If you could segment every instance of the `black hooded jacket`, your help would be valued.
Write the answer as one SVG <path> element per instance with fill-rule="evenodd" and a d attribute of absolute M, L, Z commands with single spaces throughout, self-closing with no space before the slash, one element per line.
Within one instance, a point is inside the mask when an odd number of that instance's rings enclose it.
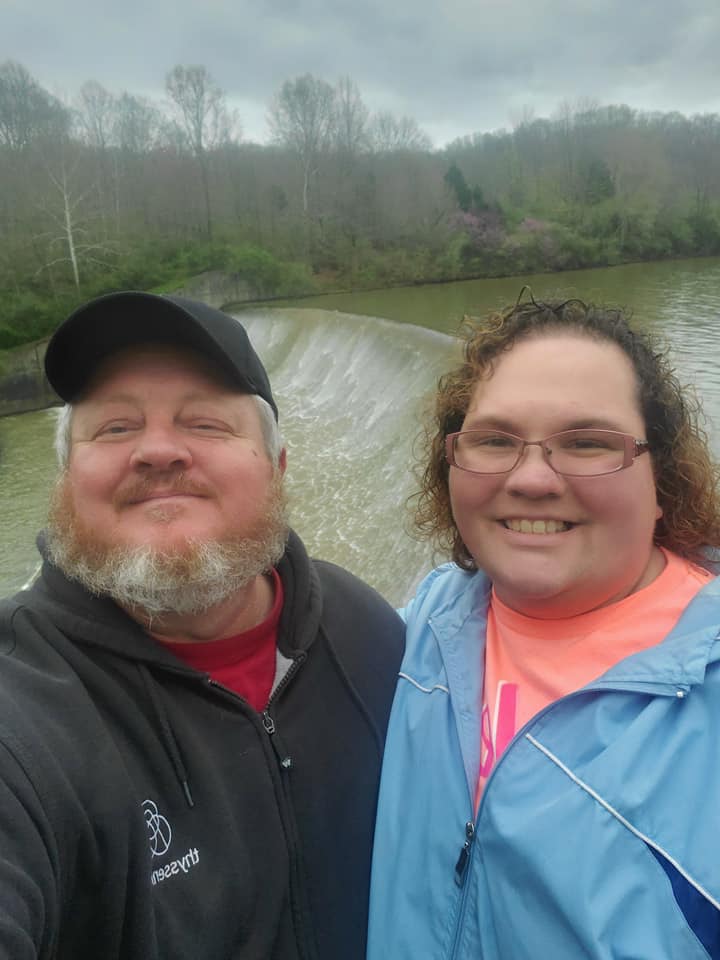
<path fill-rule="evenodd" d="M 285 598 L 279 630 L 278 652 L 292 663 L 261 716 L 236 695 L 178 661 L 108 599 L 94 597 L 47 562 L 33 587 L 0 604 L 0 959 L 5 960 L 160 960 L 360 960 L 364 959 L 370 857 L 382 748 L 402 647 L 402 624 L 394 612 L 374 591 L 335 565 L 310 560 L 294 534 L 279 567 Z"/>

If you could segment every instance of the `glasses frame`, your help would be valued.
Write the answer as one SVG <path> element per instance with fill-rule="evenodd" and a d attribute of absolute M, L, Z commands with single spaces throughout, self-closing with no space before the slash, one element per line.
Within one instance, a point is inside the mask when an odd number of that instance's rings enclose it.
<path fill-rule="evenodd" d="M 460 431 L 449 434 L 445 437 L 445 458 L 450 466 L 477 476 L 497 476 L 511 473 L 521 461 L 527 447 L 535 445 L 539 446 L 545 461 L 555 473 L 561 476 L 582 479 L 609 475 L 623 470 L 631 466 L 636 458 L 649 451 L 649 442 L 618 431 L 603 429 L 584 428 L 559 431 L 542 439 L 528 441 L 521 437 L 502 430 L 481 429 Z M 557 470 L 550 459 L 550 453 L 544 445 L 556 436 L 590 432 L 623 437 L 624 449 L 624 457 L 621 465 L 611 470 L 590 474 L 575 474 Z M 464 434 L 478 434 L 476 433 L 504 436 L 522 443 L 517 458 L 511 467 L 505 470 L 487 471 L 472 470 L 457 463 L 455 457 L 457 438 Z"/>

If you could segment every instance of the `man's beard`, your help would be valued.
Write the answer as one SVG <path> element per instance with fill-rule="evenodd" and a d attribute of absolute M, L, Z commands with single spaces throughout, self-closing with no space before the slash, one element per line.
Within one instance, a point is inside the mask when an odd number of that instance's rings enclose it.
<path fill-rule="evenodd" d="M 169 614 L 198 615 L 222 603 L 276 564 L 283 555 L 288 534 L 287 505 L 281 478 L 277 473 L 269 487 L 265 509 L 257 521 L 243 533 L 211 540 L 188 539 L 172 550 L 160 550 L 149 545 L 135 546 L 116 545 L 102 538 L 95 529 L 84 523 L 73 502 L 69 479 L 64 475 L 59 479 L 51 498 L 47 531 L 48 558 L 70 578 L 79 582 L 93 594 L 109 596 L 122 607 L 135 609 L 150 618 Z"/>

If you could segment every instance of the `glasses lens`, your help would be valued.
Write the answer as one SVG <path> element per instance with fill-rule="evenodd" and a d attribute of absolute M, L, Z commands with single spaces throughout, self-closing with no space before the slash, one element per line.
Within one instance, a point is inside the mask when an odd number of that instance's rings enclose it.
<path fill-rule="evenodd" d="M 454 463 L 463 469 L 479 473 L 499 473 L 511 470 L 517 461 L 523 445 L 522 441 L 507 434 L 494 431 L 465 431 L 455 435 L 454 446 Z"/>
<path fill-rule="evenodd" d="M 547 439 L 544 444 L 550 463 L 558 473 L 574 476 L 590 476 L 613 472 L 622 467 L 625 459 L 625 451 L 626 439 L 624 434 L 601 430 L 570 430 L 555 435 Z"/>

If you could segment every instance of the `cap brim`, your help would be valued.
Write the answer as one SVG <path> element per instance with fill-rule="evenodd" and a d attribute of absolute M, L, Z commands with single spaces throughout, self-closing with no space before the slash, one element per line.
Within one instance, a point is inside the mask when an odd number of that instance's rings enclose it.
<path fill-rule="evenodd" d="M 56 332 L 49 342 L 45 357 L 46 375 L 52 387 L 63 400 L 71 402 L 79 397 L 102 361 L 119 350 L 142 343 L 159 342 L 192 349 L 211 360 L 234 381 L 238 381 L 238 372 L 223 348 L 205 327 L 202 321 L 172 299 L 149 293 L 126 291 L 98 298 L 78 308 Z"/>

